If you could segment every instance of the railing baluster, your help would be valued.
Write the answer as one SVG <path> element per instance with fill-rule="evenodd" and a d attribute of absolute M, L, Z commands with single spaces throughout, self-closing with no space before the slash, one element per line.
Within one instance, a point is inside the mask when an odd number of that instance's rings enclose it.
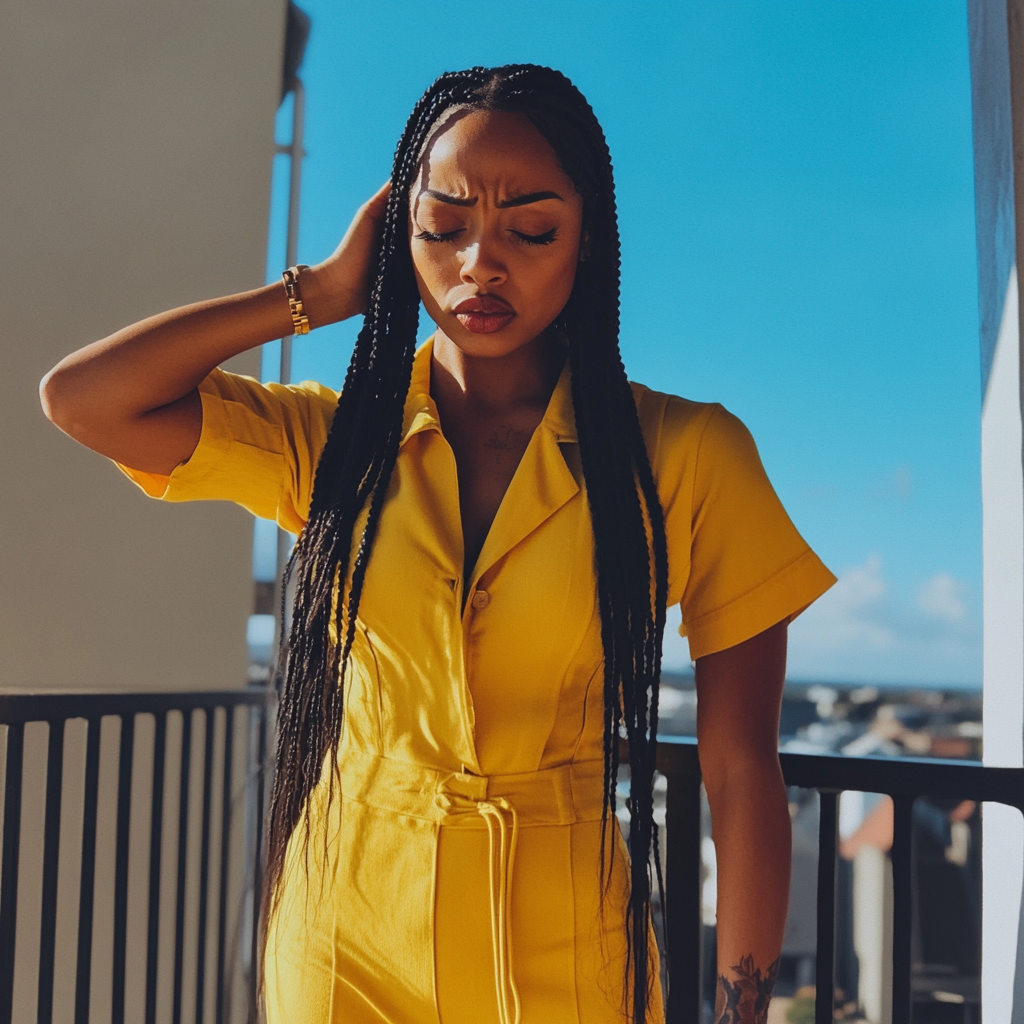
<path fill-rule="evenodd" d="M 224 707 L 224 746 L 223 759 L 221 840 L 219 876 L 220 880 L 218 914 L 217 984 L 216 1001 L 217 1010 L 221 1020 L 227 1021 L 226 992 L 230 991 L 226 977 L 227 909 L 232 808 L 231 801 L 232 795 L 233 744 L 235 721 L 234 708 Z"/>
<path fill-rule="evenodd" d="M 75 1024 L 88 1024 L 90 1004 L 92 949 L 97 824 L 96 819 L 97 812 L 101 737 L 101 718 L 89 718 L 87 722 L 87 741 L 83 811 L 82 843 L 76 969 Z"/>
<path fill-rule="evenodd" d="M 115 865 L 112 1002 L 112 1024 L 124 1024 L 127 938 L 128 883 L 131 799 L 134 747 L 134 713 L 126 713 L 121 718 L 118 773 L 118 788 Z"/>
<path fill-rule="evenodd" d="M 262 842 L 264 823 L 264 784 L 265 780 L 264 763 L 266 752 L 267 715 L 264 707 L 257 707 L 255 712 L 256 722 L 256 784 L 254 854 L 252 911 L 250 999 L 249 1016 L 251 1021 L 258 1020 L 258 998 L 259 978 L 261 973 L 260 956 L 260 916 L 262 897 Z"/>
<path fill-rule="evenodd" d="M 191 736 L 192 710 L 182 710 L 182 723 L 178 825 L 177 881 L 176 890 L 176 917 L 172 1017 L 173 1024 L 181 1024 L 185 916 L 185 890 L 188 847 L 187 843 L 191 756 Z"/>
<path fill-rule="evenodd" d="M 21 723 L 8 725 L 7 742 L 2 855 L 2 874 L 0 878 L 0 1024 L 10 1024 L 13 1012 L 13 993 L 20 842 L 24 727 Z"/>
<path fill-rule="evenodd" d="M 146 984 L 145 1024 L 155 1024 L 158 973 L 159 923 L 161 879 L 163 807 L 166 748 L 166 712 L 153 715 L 155 721 L 151 807 L 151 834 L 150 838 Z"/>
<path fill-rule="evenodd" d="M 215 717 L 213 709 L 207 708 L 204 713 L 204 744 L 203 783 L 201 811 L 200 874 L 197 947 L 196 960 L 195 1024 L 203 1024 L 205 1004 L 205 988 L 207 969 L 206 949 L 207 945 L 209 867 L 209 847 L 211 819 L 214 730 Z"/>
<path fill-rule="evenodd" d="M 65 720 L 58 719 L 49 722 L 47 757 L 42 892 L 41 905 L 40 946 L 38 978 L 37 1024 L 48 1024 L 52 1021 L 58 878 Z"/>
<path fill-rule="evenodd" d="M 37 988 L 37 1019 L 45 1024 L 52 1020 L 55 999 L 57 899 L 62 841 L 61 831 L 63 758 L 68 719 L 85 719 L 86 739 L 74 994 L 74 1024 L 89 1024 L 91 996 L 100 772 L 104 718 L 117 715 L 122 721 L 116 817 L 113 926 L 112 1023 L 125 1020 L 132 771 L 135 714 L 154 714 L 155 726 L 146 949 L 145 1024 L 155 1024 L 159 973 L 161 878 L 164 800 L 167 777 L 167 712 L 174 710 L 183 713 L 181 776 L 172 1017 L 179 1024 L 182 1016 L 191 759 L 191 716 L 195 709 L 204 709 L 210 729 L 204 774 L 199 963 L 196 1024 L 204 1017 L 203 993 L 212 983 L 209 972 L 216 970 L 216 1017 L 224 1016 L 238 967 L 230 962 L 232 927 L 230 881 L 233 857 L 243 856 L 247 862 L 241 878 L 253 880 L 254 917 L 258 927 L 262 870 L 252 859 L 262 856 L 261 834 L 266 800 L 263 766 L 268 738 L 268 690 L 248 689 L 222 692 L 134 694 L 36 694 L 0 695 L 0 722 L 7 730 L 4 818 L 0 870 L 0 1024 L 10 1024 L 13 1014 L 16 950 L 25 724 L 48 722 L 47 781 L 43 813 L 42 889 Z M 254 796 L 256 836 L 249 834 L 241 850 L 231 843 L 233 763 L 237 725 L 233 712 L 240 707 L 255 712 L 256 778 L 246 780 L 246 807 Z M 225 708 L 224 766 L 218 906 L 210 909 L 213 761 L 217 708 Z M 252 934 L 253 995 L 258 976 L 258 931 Z M 216 969 L 210 948 L 214 912 L 217 932 Z"/>
<path fill-rule="evenodd" d="M 815 1024 L 833 1024 L 834 1015 L 836 899 L 838 828 L 838 792 L 831 790 L 819 790 L 819 833 L 817 911 Z"/>
<path fill-rule="evenodd" d="M 666 1020 L 670 1024 L 701 1020 L 701 953 L 702 931 L 700 878 L 701 866 L 701 822 L 700 777 L 699 769 L 695 772 L 667 775 L 666 810 L 665 905 L 663 909 L 669 958 L 669 982 Z"/>
<path fill-rule="evenodd" d="M 898 796 L 894 798 L 894 834 L 891 855 L 893 874 L 893 958 L 892 1024 L 910 1024 L 912 1012 L 912 950 L 913 878 L 912 821 L 914 797 Z"/>

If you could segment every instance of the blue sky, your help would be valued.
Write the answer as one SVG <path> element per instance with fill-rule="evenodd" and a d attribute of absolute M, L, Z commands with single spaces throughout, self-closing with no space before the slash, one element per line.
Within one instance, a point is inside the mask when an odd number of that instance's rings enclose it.
<path fill-rule="evenodd" d="M 750 426 L 772 479 L 794 522 L 842 582 L 792 627 L 790 675 L 795 679 L 978 685 L 981 673 L 980 389 L 967 24 L 963 0 L 816 0 L 812 2 L 520 2 L 497 17 L 480 4 L 339 3 L 299 0 L 314 21 L 304 67 L 307 119 L 299 261 L 313 264 L 332 251 L 356 207 L 387 177 L 396 140 L 415 100 L 438 73 L 455 68 L 523 61 L 550 64 L 569 75 L 589 99 L 603 125 L 615 160 L 623 248 L 622 349 L 631 378 L 693 399 L 721 401 Z M 351 322 L 320 330 L 296 345 L 294 376 L 340 384 L 358 324 Z M 283 267 L 287 160 L 277 158 L 267 274 L 275 278 Z M 685 642 L 669 639 L 665 661 L 676 668 L 688 663 Z M 287 141 L 290 99 L 279 113 L 278 139 Z"/>

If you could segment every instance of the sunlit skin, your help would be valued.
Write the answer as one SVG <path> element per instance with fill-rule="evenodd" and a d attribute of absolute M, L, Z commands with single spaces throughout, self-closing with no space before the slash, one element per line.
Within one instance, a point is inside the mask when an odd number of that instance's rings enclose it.
<path fill-rule="evenodd" d="M 410 246 L 422 303 L 436 326 L 431 390 L 457 462 L 467 575 L 476 561 L 490 525 L 550 397 L 564 357 L 563 347 L 548 328 L 568 300 L 582 254 L 582 200 L 545 139 L 522 114 L 462 111 L 441 122 L 427 148 L 410 199 Z"/>
<path fill-rule="evenodd" d="M 564 307 L 590 243 L 582 227 L 582 201 L 545 139 L 520 114 L 455 112 L 436 129 L 410 194 L 409 242 L 422 301 L 436 325 L 431 391 L 456 462 L 468 574 L 534 430 L 541 420 L 564 361 L 564 344 L 550 326 Z M 699 758 L 712 812 L 718 855 L 718 962 L 735 996 L 746 982 L 731 966 L 748 963 L 767 974 L 780 951 L 788 898 L 791 835 L 786 797 L 776 751 L 788 629 L 783 621 L 737 646 L 697 659 Z M 66 433 L 100 453 L 138 470 L 165 475 L 190 458 L 200 438 L 203 411 L 196 388 L 212 369 L 233 356 L 291 332 L 291 318 L 280 282 L 250 291 L 197 303 L 150 317 L 68 355 L 43 378 L 40 389 L 44 412 Z M 386 184 L 361 206 L 336 251 L 301 275 L 302 296 L 313 328 L 356 316 L 366 309 L 369 277 L 389 191 Z M 717 1019 L 728 1024 L 764 1023 L 749 991 L 729 1006 L 720 986 Z"/>
<path fill-rule="evenodd" d="M 441 124 L 427 149 L 410 196 L 410 246 L 421 296 L 429 316 L 437 325 L 435 349 L 449 350 L 453 344 L 467 358 L 499 359 L 538 339 L 561 311 L 570 295 L 581 256 L 583 202 L 550 146 L 523 114 L 460 110 Z M 454 312 L 460 303 L 483 295 L 507 304 L 512 315 L 508 321 L 489 334 L 467 329 Z"/>

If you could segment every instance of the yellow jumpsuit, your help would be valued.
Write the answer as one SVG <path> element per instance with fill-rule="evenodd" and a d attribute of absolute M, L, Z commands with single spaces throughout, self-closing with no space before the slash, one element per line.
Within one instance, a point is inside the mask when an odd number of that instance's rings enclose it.
<path fill-rule="evenodd" d="M 293 836 L 265 960 L 268 1021 L 272 1024 L 607 1024 L 624 1021 L 626 851 L 613 820 L 613 882 L 602 904 L 599 878 L 602 741 L 602 655 L 593 568 L 593 544 L 566 367 L 502 502 L 470 578 L 465 580 L 456 465 L 430 395 L 430 342 L 418 351 L 405 410 L 404 435 L 367 574 L 345 693 L 339 792 L 327 810 L 322 787 L 311 800 L 314 834 L 307 857 Z M 741 423 L 719 405 L 699 404 L 633 386 L 665 517 L 669 555 L 669 602 L 680 603 L 692 658 L 731 646 L 802 610 L 835 581 L 790 523 L 765 474 L 751 437 Z M 150 495 L 170 500 L 227 499 L 297 532 L 308 514 L 313 478 L 338 396 L 321 384 L 268 385 L 216 370 L 201 385 L 203 425 L 198 449 L 168 477 L 125 470 Z M 659 993 L 650 1019 L 663 1020 Z"/>

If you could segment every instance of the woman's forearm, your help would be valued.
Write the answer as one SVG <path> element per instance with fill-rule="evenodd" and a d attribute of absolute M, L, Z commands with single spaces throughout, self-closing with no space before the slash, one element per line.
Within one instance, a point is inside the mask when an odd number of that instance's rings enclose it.
<path fill-rule="evenodd" d="M 290 311 L 281 282 L 254 290 L 185 306 L 142 320 L 67 356 L 44 377 L 39 390 L 45 414 L 65 432 L 94 450 L 143 470 L 166 473 L 190 455 L 198 439 L 202 421 L 196 387 L 212 369 L 230 357 L 292 332 Z M 313 294 L 307 306 L 320 312 L 320 323 L 328 320 Z M 303 274 L 304 294 L 315 291 L 315 280 Z"/>
<path fill-rule="evenodd" d="M 139 470 L 165 474 L 190 457 L 202 430 L 202 412 L 197 387 L 215 366 L 240 353 L 294 332 L 284 284 L 277 282 L 258 289 L 177 308 L 135 323 L 66 357 L 43 378 L 39 389 L 44 412 L 57 426 L 88 447 Z M 388 192 L 387 184 L 360 208 L 337 250 L 327 260 L 302 272 L 299 287 L 311 328 L 342 320 L 364 311 L 371 260 Z"/>
<path fill-rule="evenodd" d="M 48 408 L 59 419 L 62 412 L 87 416 L 105 413 L 112 418 L 140 416 L 177 399 L 193 389 L 216 364 L 289 330 L 289 312 L 281 285 L 269 285 L 261 289 L 177 308 L 145 319 L 68 355 L 47 374 L 41 389 Z"/>
<path fill-rule="evenodd" d="M 777 973 L 787 913 L 791 865 L 791 825 L 784 783 L 776 760 L 774 765 L 756 763 L 731 771 L 720 785 L 709 784 L 708 792 L 717 855 L 717 962 L 716 1023 L 725 1024 L 763 1024 Z"/>

